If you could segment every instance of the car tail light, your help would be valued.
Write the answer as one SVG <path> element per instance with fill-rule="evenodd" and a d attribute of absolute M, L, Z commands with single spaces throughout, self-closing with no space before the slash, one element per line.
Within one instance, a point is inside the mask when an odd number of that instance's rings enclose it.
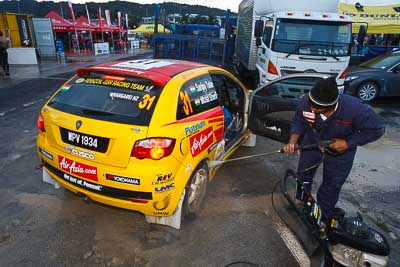
<path fill-rule="evenodd" d="M 37 121 L 37 124 L 38 128 L 41 132 L 45 132 L 44 118 L 43 118 L 42 114 L 39 114 Z"/>
<path fill-rule="evenodd" d="M 271 61 L 269 61 L 268 66 L 268 73 L 276 75 L 278 75 L 278 73 L 275 67 Z"/>
<path fill-rule="evenodd" d="M 347 67 L 340 76 L 339 79 L 343 79 L 347 76 L 349 68 Z"/>
<path fill-rule="evenodd" d="M 134 146 L 132 150 L 131 156 L 135 157 L 139 159 L 149 158 L 154 160 L 158 160 L 171 154 L 174 148 L 176 139 L 164 138 L 150 138 L 148 139 L 140 140 L 136 141 Z"/>

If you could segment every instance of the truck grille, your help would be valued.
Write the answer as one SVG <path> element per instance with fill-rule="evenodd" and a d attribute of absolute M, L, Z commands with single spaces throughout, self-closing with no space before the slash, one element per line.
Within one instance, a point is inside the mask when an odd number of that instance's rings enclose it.
<path fill-rule="evenodd" d="M 284 76 L 290 75 L 293 74 L 297 74 L 306 73 L 303 71 L 292 70 L 284 69 L 280 69 L 281 75 Z M 339 73 L 328 73 L 320 72 L 316 72 L 314 73 L 324 74 L 332 76 L 336 77 L 334 78 L 338 77 Z"/>

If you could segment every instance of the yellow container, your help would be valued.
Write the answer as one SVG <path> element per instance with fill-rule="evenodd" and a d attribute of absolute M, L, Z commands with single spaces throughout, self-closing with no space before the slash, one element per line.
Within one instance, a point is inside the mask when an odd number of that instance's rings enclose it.
<path fill-rule="evenodd" d="M 27 14 L 5 13 L 0 13 L 0 29 L 6 36 L 10 38 L 11 42 L 11 46 L 14 48 L 27 47 L 34 47 L 33 37 L 33 33 L 31 27 L 31 20 L 32 16 Z M 20 29 L 18 25 L 17 16 L 25 16 L 27 19 L 28 23 L 27 28 L 29 32 L 31 41 L 31 44 L 27 46 L 26 45 L 22 45 L 21 40 Z"/>

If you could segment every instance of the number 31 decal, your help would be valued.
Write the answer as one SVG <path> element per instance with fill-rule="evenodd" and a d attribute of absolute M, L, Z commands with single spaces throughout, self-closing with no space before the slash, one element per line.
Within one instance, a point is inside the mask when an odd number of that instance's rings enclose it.
<path fill-rule="evenodd" d="M 151 96 L 150 94 L 146 94 L 144 95 L 143 95 L 142 99 L 143 100 L 138 103 L 138 107 L 139 109 L 143 109 L 150 110 L 151 107 L 156 97 L 157 96 Z"/>
<path fill-rule="evenodd" d="M 183 108 L 186 116 L 191 115 L 189 114 L 193 113 L 193 110 L 190 99 L 187 92 L 186 91 L 184 92 L 181 91 L 180 93 L 180 97 L 183 102 Z"/>

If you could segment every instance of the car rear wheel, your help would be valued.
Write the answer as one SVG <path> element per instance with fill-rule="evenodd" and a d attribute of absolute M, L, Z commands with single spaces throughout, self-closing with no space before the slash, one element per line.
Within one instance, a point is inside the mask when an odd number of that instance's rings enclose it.
<path fill-rule="evenodd" d="M 186 187 L 186 192 L 184 201 L 183 206 L 183 214 L 185 219 L 194 219 L 199 211 L 206 194 L 208 185 L 209 171 L 207 166 L 204 162 L 197 167 L 197 168 L 192 175 Z"/>
<path fill-rule="evenodd" d="M 361 99 L 364 102 L 370 102 L 376 99 L 379 93 L 379 89 L 376 83 L 372 82 L 363 82 L 358 88 L 357 93 L 357 97 Z"/>

